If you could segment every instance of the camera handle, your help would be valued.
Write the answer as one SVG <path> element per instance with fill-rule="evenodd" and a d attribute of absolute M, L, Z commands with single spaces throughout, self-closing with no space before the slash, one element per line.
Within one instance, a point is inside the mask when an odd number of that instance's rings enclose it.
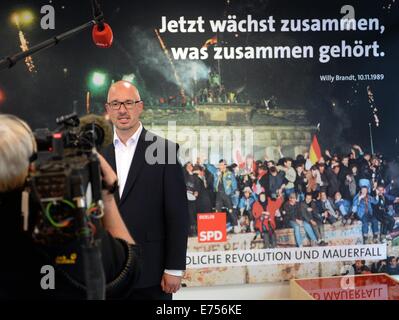
<path fill-rule="evenodd" d="M 102 202 L 102 196 L 101 192 L 102 188 L 102 182 L 100 166 L 100 162 L 97 155 L 96 154 L 95 148 L 90 157 L 89 169 L 90 171 L 90 179 L 92 188 L 92 192 L 93 202 L 97 203 Z"/>
<path fill-rule="evenodd" d="M 86 215 L 87 205 L 84 193 L 82 177 L 78 174 L 71 176 L 72 190 L 72 196 L 77 205 L 78 229 L 80 232 L 81 245 L 82 251 L 85 280 L 87 299 L 90 300 L 105 300 L 106 294 L 106 286 L 105 273 L 103 267 L 102 258 L 100 248 L 100 240 L 96 240 L 92 238 L 91 232 L 86 232 L 90 229 L 88 225 L 88 219 Z"/>

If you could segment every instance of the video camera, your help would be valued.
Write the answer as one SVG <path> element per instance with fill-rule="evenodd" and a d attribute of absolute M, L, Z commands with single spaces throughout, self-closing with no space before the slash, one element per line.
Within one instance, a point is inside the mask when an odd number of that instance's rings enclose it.
<path fill-rule="evenodd" d="M 103 205 L 101 196 L 102 184 L 100 165 L 96 150 L 104 141 L 104 131 L 101 126 L 94 122 L 82 125 L 76 113 L 57 118 L 56 122 L 59 126 L 55 131 L 51 132 L 47 129 L 36 130 L 34 134 L 38 147 L 38 157 L 36 164 L 35 171 L 31 173 L 28 179 L 28 184 L 32 195 L 40 207 L 40 213 L 34 218 L 33 238 L 36 242 L 47 245 L 55 245 L 64 244 L 79 238 L 82 234 L 87 236 L 87 241 L 92 241 L 95 226 L 90 220 L 102 218 L 103 212 Z"/>
<path fill-rule="evenodd" d="M 33 240 L 38 244 L 49 247 L 66 245 L 73 241 L 79 240 L 82 253 L 87 299 L 105 299 L 106 286 L 100 248 L 100 240 L 95 237 L 97 228 L 101 226 L 100 220 L 104 214 L 104 208 L 101 191 L 103 187 L 99 160 L 96 151 L 96 147 L 101 146 L 104 141 L 107 121 L 98 116 L 92 115 L 86 116 L 85 122 L 78 118 L 77 113 L 59 117 L 56 121 L 59 126 L 53 133 L 46 129 L 36 130 L 34 134 L 38 147 L 38 152 L 35 170 L 30 173 L 27 182 L 28 191 L 39 206 L 38 213 L 29 217 L 25 212 L 24 229 L 32 232 Z M 27 228 L 28 220 L 32 221 L 32 229 Z"/>

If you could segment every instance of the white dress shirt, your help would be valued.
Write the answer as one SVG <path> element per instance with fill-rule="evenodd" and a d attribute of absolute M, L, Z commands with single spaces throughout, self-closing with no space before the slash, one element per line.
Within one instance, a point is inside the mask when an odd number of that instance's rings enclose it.
<path fill-rule="evenodd" d="M 126 144 L 123 143 L 118 136 L 115 129 L 114 132 L 114 139 L 115 157 L 116 165 L 119 187 L 119 194 L 122 198 L 123 191 L 126 184 L 127 179 L 130 168 L 135 152 L 137 145 L 137 143 L 143 128 L 141 122 L 139 127 L 133 135 L 127 140 Z"/>
<path fill-rule="evenodd" d="M 126 145 L 121 141 L 116 132 L 114 127 L 114 135 L 113 140 L 115 151 L 115 159 L 118 179 L 119 187 L 119 194 L 121 198 L 122 196 L 127 179 L 130 168 L 137 146 L 138 140 L 140 136 L 143 129 L 141 122 L 140 121 L 140 126 L 132 136 L 127 140 Z M 165 273 L 176 276 L 182 276 L 184 271 L 180 270 L 165 270 Z"/>

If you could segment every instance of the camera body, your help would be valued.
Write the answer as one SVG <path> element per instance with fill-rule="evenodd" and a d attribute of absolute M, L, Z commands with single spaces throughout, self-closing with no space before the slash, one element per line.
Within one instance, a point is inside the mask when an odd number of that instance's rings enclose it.
<path fill-rule="evenodd" d="M 103 208 L 101 194 L 102 186 L 100 164 L 95 151 L 96 146 L 103 144 L 104 132 L 101 127 L 94 123 L 81 126 L 78 116 L 74 113 L 57 119 L 58 128 L 52 133 L 47 129 L 36 130 L 34 134 L 38 147 L 38 159 L 36 163 L 35 170 L 31 172 L 28 178 L 28 185 L 35 202 L 39 204 L 40 212 L 34 217 L 32 233 L 34 241 L 47 245 L 56 245 L 65 244 L 78 238 L 84 233 L 89 239 L 93 233 L 93 226 L 89 212 L 96 217 L 100 217 Z"/>

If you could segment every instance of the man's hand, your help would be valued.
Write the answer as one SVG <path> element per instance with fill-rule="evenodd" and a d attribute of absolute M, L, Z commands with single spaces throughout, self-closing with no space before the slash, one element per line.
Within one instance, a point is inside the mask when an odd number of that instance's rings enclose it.
<path fill-rule="evenodd" d="M 164 273 L 162 278 L 161 283 L 162 290 L 166 293 L 175 293 L 180 289 L 181 283 L 181 277 L 177 276 L 169 275 L 171 274 Z"/>
<path fill-rule="evenodd" d="M 329 156 L 328 157 L 332 158 L 332 157 L 329 150 L 327 148 L 325 151 L 325 155 Z"/>
<path fill-rule="evenodd" d="M 200 154 L 200 155 L 197 159 L 197 163 L 199 160 L 199 164 L 201 164 L 201 165 L 205 163 L 208 160 L 206 156 L 202 154 Z"/>

